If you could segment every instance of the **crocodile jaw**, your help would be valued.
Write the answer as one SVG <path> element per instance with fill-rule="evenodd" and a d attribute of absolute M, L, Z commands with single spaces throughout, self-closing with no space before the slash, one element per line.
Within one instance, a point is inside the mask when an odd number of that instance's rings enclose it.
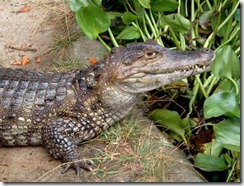
<path fill-rule="evenodd" d="M 160 73 L 146 73 L 144 72 L 133 75 L 116 85 L 123 90 L 127 92 L 134 93 L 140 93 L 149 91 L 163 86 L 171 83 L 178 80 L 186 78 L 190 76 L 202 73 L 210 69 L 210 65 L 203 66 L 197 65 L 195 65 L 195 66 L 181 70 L 175 70 L 170 72 Z"/>
<path fill-rule="evenodd" d="M 183 79 L 193 75 L 202 73 L 208 70 L 214 58 L 214 52 L 209 49 L 202 49 L 194 51 L 179 51 L 167 49 L 160 46 L 156 44 L 151 46 L 146 45 L 144 51 L 148 50 L 157 52 L 158 54 L 155 58 L 149 59 L 142 57 L 133 61 L 130 65 L 124 66 L 122 62 L 116 70 L 117 75 L 115 79 L 114 84 L 121 89 L 129 93 L 140 93 L 149 91 L 160 87 L 181 79 Z"/>

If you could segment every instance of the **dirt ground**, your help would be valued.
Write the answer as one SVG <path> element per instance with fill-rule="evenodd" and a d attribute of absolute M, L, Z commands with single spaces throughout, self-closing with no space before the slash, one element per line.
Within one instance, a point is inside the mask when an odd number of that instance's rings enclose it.
<path fill-rule="evenodd" d="M 20 1 L 14 0 L 8 1 L 0 1 L 0 15 L 1 17 L 0 22 L 1 26 L 0 33 L 0 65 L 5 67 L 39 69 L 37 70 L 48 71 L 52 67 L 54 61 L 75 60 L 80 60 L 85 64 L 89 64 L 89 59 L 94 58 L 100 59 L 106 50 L 95 41 L 88 40 L 80 31 L 80 30 L 74 21 L 74 16 L 68 5 L 61 0 L 57 1 L 47 0 L 33 0 L 35 1 L 27 0 Z M 30 60 L 26 65 L 13 65 L 17 62 L 21 61 L 25 55 Z"/>
<path fill-rule="evenodd" d="M 81 170 L 78 178 L 72 169 L 65 174 L 60 173 L 62 169 L 61 162 L 52 158 L 47 152 L 44 147 L 0 147 L 0 181 L 3 182 L 134 182 L 138 181 L 177 182 L 201 182 L 205 181 L 199 173 L 195 171 L 192 165 L 182 153 L 165 138 L 149 120 L 140 116 L 133 120 L 135 124 L 131 126 L 131 121 L 122 121 L 120 125 L 116 125 L 110 129 L 105 138 L 97 138 L 89 143 L 81 145 L 79 148 L 80 153 L 86 158 L 93 158 L 96 164 L 93 172 L 88 172 Z M 64 1 L 59 0 L 55 1 L 47 0 L 24 0 L 20 2 L 17 0 L 12 0 L 6 1 L 4 0 L 0 2 L 0 66 L 14 68 L 23 68 L 46 71 L 54 70 L 57 63 L 61 64 L 68 60 L 76 60 L 80 61 L 79 65 L 89 64 L 89 60 L 92 58 L 100 59 L 105 53 L 105 49 L 96 41 L 90 41 L 80 32 L 75 23 L 73 15 L 68 6 Z M 132 139 L 128 138 L 127 130 L 130 132 L 136 128 L 137 129 Z"/>

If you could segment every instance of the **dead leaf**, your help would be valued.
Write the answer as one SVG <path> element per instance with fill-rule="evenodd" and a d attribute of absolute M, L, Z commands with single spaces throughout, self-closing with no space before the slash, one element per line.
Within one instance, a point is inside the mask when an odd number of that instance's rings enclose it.
<path fill-rule="evenodd" d="M 23 7 L 18 10 L 17 13 L 22 13 L 30 11 L 32 8 L 32 6 L 28 5 L 27 5 Z"/>
<path fill-rule="evenodd" d="M 24 55 L 24 57 L 23 55 L 21 61 L 16 61 L 11 64 L 15 65 L 25 65 L 30 62 L 30 59 L 28 57 Z"/>
<path fill-rule="evenodd" d="M 89 63 L 93 65 L 97 63 L 97 59 L 96 58 L 92 58 L 88 61 L 91 62 Z"/>
<path fill-rule="evenodd" d="M 22 65 L 21 61 L 16 61 L 11 64 L 13 65 Z"/>
<path fill-rule="evenodd" d="M 23 56 L 22 59 L 22 65 L 25 65 L 31 61 L 29 60 L 31 59 L 27 58 L 27 56 Z"/>
<path fill-rule="evenodd" d="M 38 56 L 35 58 L 36 62 L 36 63 L 40 63 L 42 61 L 42 57 L 40 56 Z"/>

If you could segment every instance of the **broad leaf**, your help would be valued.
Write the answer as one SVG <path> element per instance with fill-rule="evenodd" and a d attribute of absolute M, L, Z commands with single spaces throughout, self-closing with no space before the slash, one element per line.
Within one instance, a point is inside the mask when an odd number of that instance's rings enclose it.
<path fill-rule="evenodd" d="M 150 5 L 150 0 L 138 0 L 142 7 L 143 6 L 145 8 L 150 9 L 151 8 Z"/>
<path fill-rule="evenodd" d="M 204 154 L 207 154 L 215 157 L 219 157 L 222 152 L 223 147 L 221 142 L 217 141 L 216 139 L 212 139 L 212 141 L 208 143 L 205 143 L 204 146 Z"/>
<path fill-rule="evenodd" d="M 72 11 L 77 12 L 82 6 L 85 7 L 92 4 L 93 3 L 89 0 L 70 0 L 70 6 Z"/>
<path fill-rule="evenodd" d="M 145 8 L 142 6 L 141 5 L 138 1 L 139 0 L 133 0 L 133 4 L 136 12 L 138 16 L 143 16 Z"/>
<path fill-rule="evenodd" d="M 165 11 L 163 12 L 172 12 L 176 10 L 178 6 L 178 2 L 175 0 L 152 0 L 150 4 L 151 5 L 151 9 L 154 11 L 159 12 Z"/>
<path fill-rule="evenodd" d="M 231 114 L 235 116 L 240 117 L 240 106 L 238 102 L 238 98 L 237 98 L 236 94 L 235 94 L 231 92 L 219 92 L 207 98 L 204 103 L 204 114 L 205 118 L 217 117 L 223 115 L 227 115 Z"/>
<path fill-rule="evenodd" d="M 108 12 L 106 12 L 109 17 L 110 21 L 111 20 L 117 17 L 122 17 L 123 15 L 123 13 L 110 11 Z"/>
<path fill-rule="evenodd" d="M 77 10 L 76 17 L 77 21 L 79 25 L 83 31 L 89 39 L 96 39 L 99 33 L 105 32 L 109 27 L 110 25 L 110 20 L 107 14 L 102 10 L 98 7 L 94 5 L 89 5 L 85 7 L 82 6 L 78 11 Z"/>
<path fill-rule="evenodd" d="M 92 0 L 97 6 L 101 6 L 102 2 L 102 0 Z"/>
<path fill-rule="evenodd" d="M 209 26 L 209 22 L 210 24 L 213 17 L 214 17 L 215 11 L 216 10 L 208 10 L 210 11 L 202 12 L 204 13 L 200 15 L 199 19 L 199 23 L 203 29 L 204 28 L 206 31 Z"/>
<path fill-rule="evenodd" d="M 138 19 L 138 16 L 135 15 L 129 12 L 125 12 L 122 17 L 122 21 L 126 24 L 129 24 L 135 20 Z"/>
<path fill-rule="evenodd" d="M 221 48 L 216 52 L 216 56 L 211 67 L 211 70 L 214 75 L 219 78 L 239 78 L 240 76 L 240 63 L 239 59 L 236 54 L 229 45 L 227 45 Z"/>
<path fill-rule="evenodd" d="M 185 33 L 189 31 L 191 27 L 190 21 L 183 16 L 179 14 L 171 14 L 164 16 L 164 14 L 161 18 L 160 26 L 164 28 L 167 25 L 169 25 L 174 31 L 182 33 Z"/>
<path fill-rule="evenodd" d="M 186 126 L 185 125 L 181 119 L 180 115 L 177 112 L 168 110 L 166 109 L 157 109 L 150 113 L 150 118 L 154 119 L 155 121 L 165 127 L 179 135 L 186 141 L 185 138 L 185 130 Z"/>
<path fill-rule="evenodd" d="M 235 20 L 240 21 L 241 14 L 240 13 L 240 9 L 237 9 L 234 15 Z"/>
<path fill-rule="evenodd" d="M 201 153 L 198 153 L 195 159 L 194 166 L 195 166 L 207 172 L 218 171 L 222 171 L 228 169 L 228 167 L 223 159 L 209 155 Z"/>
<path fill-rule="evenodd" d="M 217 141 L 221 142 L 223 146 L 224 147 L 230 150 L 238 151 L 239 153 L 240 149 L 240 119 L 235 118 L 231 118 L 226 120 L 225 120 L 215 125 L 214 126 L 214 131 Z"/>
<path fill-rule="evenodd" d="M 126 40 L 136 39 L 140 38 L 140 34 L 139 32 L 135 27 L 131 26 L 127 26 L 124 30 L 122 30 L 118 36 L 115 38 L 120 39 L 128 39 Z"/>
<path fill-rule="evenodd" d="M 221 79 L 219 83 L 219 89 L 222 91 L 230 92 L 233 86 L 233 84 L 229 79 L 225 78 L 223 79 Z"/>

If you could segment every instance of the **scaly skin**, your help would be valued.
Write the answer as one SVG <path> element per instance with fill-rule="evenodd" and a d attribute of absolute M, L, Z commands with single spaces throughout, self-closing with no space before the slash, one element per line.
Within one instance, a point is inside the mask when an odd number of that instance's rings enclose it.
<path fill-rule="evenodd" d="M 91 170 L 92 160 L 82 160 L 77 150 L 77 145 L 81 142 L 95 137 L 102 131 L 106 129 L 129 114 L 135 105 L 138 98 L 141 93 L 158 88 L 174 81 L 188 77 L 192 75 L 204 72 L 208 69 L 215 54 L 209 49 L 204 49 L 196 51 L 175 51 L 164 48 L 153 42 L 142 43 L 130 44 L 125 47 L 116 48 L 95 66 L 92 66 L 85 70 L 71 70 L 66 72 L 54 73 L 32 72 L 19 69 L 14 69 L 0 68 L 0 146 L 13 146 L 44 145 L 52 156 L 56 159 L 60 159 L 70 164 L 62 171 L 65 172 L 70 168 L 74 168 L 78 175 L 80 167 L 86 170 Z"/>

